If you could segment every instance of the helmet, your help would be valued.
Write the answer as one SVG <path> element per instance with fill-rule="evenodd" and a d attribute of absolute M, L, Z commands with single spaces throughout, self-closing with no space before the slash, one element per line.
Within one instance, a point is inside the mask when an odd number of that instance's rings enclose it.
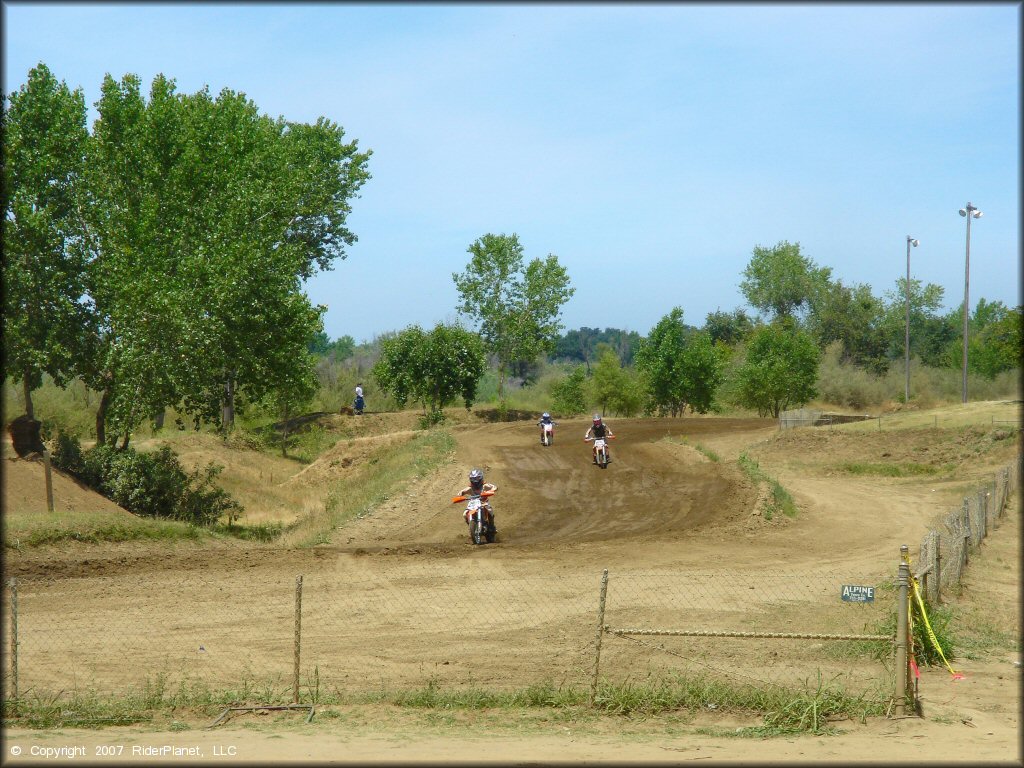
<path fill-rule="evenodd" d="M 483 481 L 483 472 L 479 469 L 473 468 L 469 474 L 469 479 L 471 487 L 478 489 L 482 487 Z"/>
<path fill-rule="evenodd" d="M 545 419 L 550 419 L 550 415 L 547 411 L 542 414 L 542 418 Z"/>
<path fill-rule="evenodd" d="M 600 425 L 602 420 L 601 419 L 600 415 L 596 414 L 593 417 L 593 424 L 596 425 Z"/>

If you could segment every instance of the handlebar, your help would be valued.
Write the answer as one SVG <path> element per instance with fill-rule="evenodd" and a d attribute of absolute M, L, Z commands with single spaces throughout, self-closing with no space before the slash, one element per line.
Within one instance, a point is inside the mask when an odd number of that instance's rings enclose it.
<path fill-rule="evenodd" d="M 485 498 L 494 495 L 495 491 L 484 491 L 479 494 L 463 495 L 456 496 L 452 498 L 452 503 L 457 503 L 470 500 L 476 498 Z"/>

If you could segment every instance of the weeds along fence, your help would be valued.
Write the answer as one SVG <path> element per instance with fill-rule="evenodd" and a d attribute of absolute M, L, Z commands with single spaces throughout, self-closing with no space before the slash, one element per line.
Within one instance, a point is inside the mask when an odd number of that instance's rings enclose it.
<path fill-rule="evenodd" d="M 1019 455 L 1016 459 L 997 473 L 990 481 L 963 499 L 959 507 L 933 520 L 920 545 L 920 555 L 915 574 L 927 599 L 935 603 L 941 602 L 943 590 L 959 584 L 969 559 L 971 550 L 977 547 L 998 524 L 1011 497 L 1019 489 L 1024 455 Z"/>
<path fill-rule="evenodd" d="M 910 420 L 919 428 L 942 428 L 971 426 L 986 428 L 1002 428 L 1012 430 L 1020 429 L 1019 420 L 999 420 L 993 415 L 986 417 L 976 417 L 974 421 L 966 421 L 962 415 L 940 415 L 894 413 L 881 415 L 832 413 L 816 409 L 803 408 L 781 411 L 778 418 L 780 431 L 801 427 L 831 427 L 843 424 L 866 421 L 876 423 L 878 431 L 885 431 L 886 425 L 895 422 L 903 429 Z"/>
<path fill-rule="evenodd" d="M 825 682 L 884 701 L 893 697 L 897 599 L 896 568 L 887 573 L 768 572 L 763 570 L 699 572 L 681 570 L 592 572 L 543 577 L 480 557 L 452 558 L 430 564 L 408 557 L 364 557 L 359 564 L 296 577 L 295 581 L 256 588 L 245 578 L 172 575 L 140 585 L 132 576 L 54 581 L 22 578 L 7 584 L 4 629 L 5 700 L 51 700 L 76 694 L 169 696 L 188 692 L 236 692 L 235 698 L 315 703 L 329 696 L 355 697 L 428 687 L 510 690 L 546 685 L 585 691 L 600 680 L 615 683 L 642 682 L 680 675 L 735 684 L 813 690 Z M 685 634 L 656 637 L 659 628 Z"/>

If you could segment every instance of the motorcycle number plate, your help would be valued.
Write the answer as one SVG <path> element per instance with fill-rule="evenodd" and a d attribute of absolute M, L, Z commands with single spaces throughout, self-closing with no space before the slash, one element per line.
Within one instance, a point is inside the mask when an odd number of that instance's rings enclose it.
<path fill-rule="evenodd" d="M 595 448 L 603 448 L 605 445 L 605 440 L 603 439 L 596 439 L 594 445 L 595 443 Z"/>
<path fill-rule="evenodd" d="M 468 509 L 473 510 L 479 509 L 481 505 L 481 501 L 478 499 L 471 499 L 468 504 Z"/>

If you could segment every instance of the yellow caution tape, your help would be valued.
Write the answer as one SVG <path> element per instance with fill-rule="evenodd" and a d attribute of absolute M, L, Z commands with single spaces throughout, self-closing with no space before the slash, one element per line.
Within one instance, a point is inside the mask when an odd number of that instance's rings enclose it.
<path fill-rule="evenodd" d="M 929 622 L 923 601 L 920 595 L 916 579 L 911 575 L 911 583 L 913 588 L 913 592 L 919 606 L 928 636 L 936 650 L 937 650 L 945 665 L 949 670 L 955 681 L 964 678 L 962 674 L 955 671 L 948 662 Z"/>

